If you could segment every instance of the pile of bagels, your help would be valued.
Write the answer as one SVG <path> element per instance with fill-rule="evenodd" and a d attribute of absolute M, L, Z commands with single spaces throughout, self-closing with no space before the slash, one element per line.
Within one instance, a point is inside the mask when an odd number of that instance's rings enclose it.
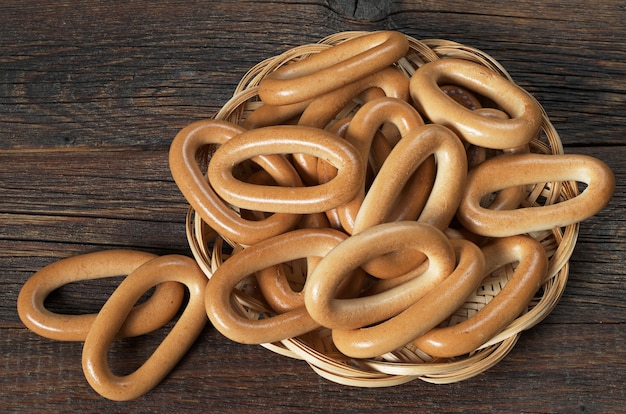
<path fill-rule="evenodd" d="M 612 195 L 615 179 L 606 164 L 586 155 L 557 155 L 532 153 L 529 144 L 541 134 L 542 109 L 533 97 L 511 81 L 476 62 L 446 57 L 423 64 L 409 78 L 397 65 L 410 48 L 406 36 L 397 32 L 374 32 L 351 39 L 273 70 L 258 85 L 259 106 L 240 124 L 214 119 L 193 123 L 178 133 L 170 149 L 170 167 L 177 185 L 199 217 L 223 238 L 243 247 L 209 275 L 205 301 L 208 317 L 218 330 L 236 342 L 255 344 L 276 342 L 322 328 L 332 330 L 332 342 L 341 353 L 352 358 L 375 358 L 411 343 L 433 357 L 450 358 L 466 354 L 480 347 L 522 313 L 547 277 L 548 259 L 545 249 L 530 234 L 579 222 L 601 211 Z M 455 326 L 438 326 L 451 316 L 494 270 L 511 263 L 517 265 L 513 276 L 499 294 L 472 317 Z M 523 206 L 535 183 L 578 181 L 587 187 L 579 196 L 548 206 Z M 233 291 L 253 274 L 269 311 L 262 318 L 254 319 L 232 306 Z M 288 281 L 286 263 L 305 259 L 306 278 L 297 290 Z M 195 161 L 200 150 L 212 145 L 206 176 Z M 360 103 L 356 109 L 346 110 L 355 101 Z"/>
<path fill-rule="evenodd" d="M 174 179 L 200 224 L 196 230 L 213 236 L 190 243 L 195 258 L 122 250 L 96 252 L 60 260 L 40 270 L 25 283 L 18 298 L 18 312 L 25 325 L 39 335 L 55 340 L 84 342 L 82 365 L 87 381 L 98 393 L 112 400 L 129 400 L 144 394 L 158 384 L 182 358 L 209 321 L 220 332 L 237 343 L 269 345 L 312 335 L 329 339 L 333 358 L 324 358 L 324 350 L 312 350 L 325 361 L 327 378 L 340 381 L 327 368 L 354 369 L 389 360 L 399 350 L 409 348 L 429 361 L 453 361 L 476 352 L 527 310 L 551 275 L 549 269 L 553 249 L 535 235 L 574 225 L 598 213 L 609 201 L 616 185 L 613 173 L 602 161 L 589 156 L 540 151 L 545 112 L 533 97 L 502 74 L 472 60 L 449 56 L 430 60 L 409 71 L 402 64 L 410 50 L 409 37 L 396 31 L 363 33 L 280 65 L 265 74 L 250 95 L 253 108 L 236 122 L 217 117 L 192 123 L 180 130 L 170 146 L 169 165 Z M 44 308 L 47 295 L 69 282 L 127 275 L 98 314 L 61 316 Z M 151 357 L 135 372 L 121 376 L 111 373 L 107 353 L 114 339 L 146 334 L 166 324 L 178 315 L 175 325 Z M 451 318 L 494 273 L 505 266 L 511 271 L 501 290 L 466 319 Z M 570 194 L 537 204 L 546 188 L 556 189 L 569 182 Z M 366 370 L 368 386 L 393 385 L 413 376 L 388 382 Z M 136 303 L 154 285 L 154 294 L 143 304 Z M 216 247 L 216 257 L 198 254 L 198 244 L 203 252 Z M 233 249 L 222 253 L 221 242 L 226 241 Z"/>

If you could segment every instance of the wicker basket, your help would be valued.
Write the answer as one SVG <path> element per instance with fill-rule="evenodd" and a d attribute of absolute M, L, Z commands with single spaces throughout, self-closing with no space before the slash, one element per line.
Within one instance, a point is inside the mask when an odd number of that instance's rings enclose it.
<path fill-rule="evenodd" d="M 377 358 L 364 360 L 345 357 L 333 346 L 329 329 L 321 329 L 303 336 L 263 346 L 279 354 L 306 361 L 314 371 L 326 379 L 349 386 L 376 387 L 397 385 L 417 378 L 432 383 L 452 383 L 472 377 L 490 368 L 504 358 L 514 346 L 521 332 L 532 327 L 544 319 L 556 305 L 565 287 L 568 275 L 568 261 L 574 248 L 578 233 L 578 223 L 565 227 L 529 234 L 544 246 L 549 256 L 549 272 L 541 288 L 525 313 L 480 348 L 465 356 L 449 359 L 432 358 L 418 349 L 408 346 Z M 269 73 L 289 62 L 300 59 L 352 38 L 363 35 L 368 32 L 342 32 L 323 39 L 318 43 L 297 47 L 257 64 L 242 78 L 232 97 L 221 109 L 214 118 L 242 124 L 250 112 L 262 105 L 257 95 L 259 82 Z M 513 82 L 506 70 L 490 56 L 479 50 L 446 40 L 417 40 L 408 36 L 410 48 L 408 54 L 397 63 L 409 78 L 416 69 L 425 63 L 436 59 L 450 57 L 470 60 L 488 67 Z M 200 266 L 209 278 L 229 254 L 235 254 L 243 248 L 215 233 L 190 209 L 187 218 L 187 235 L 192 252 Z M 513 271 L 510 266 L 493 273 L 468 301 L 444 324 L 454 324 L 471 316 L 492 299 L 507 282 Z M 524 206 L 548 205 L 575 197 L 579 193 L 575 182 L 537 184 L 524 201 Z M 259 318 L 271 310 L 258 298 L 254 279 L 250 278 L 239 286 L 235 300 L 241 313 L 250 318 Z M 559 136 L 542 108 L 543 116 L 542 132 L 530 144 L 531 153 L 560 154 L 564 151 Z M 292 269 L 292 280 L 303 282 L 302 269 Z M 355 101 L 354 110 L 360 105 Z"/>

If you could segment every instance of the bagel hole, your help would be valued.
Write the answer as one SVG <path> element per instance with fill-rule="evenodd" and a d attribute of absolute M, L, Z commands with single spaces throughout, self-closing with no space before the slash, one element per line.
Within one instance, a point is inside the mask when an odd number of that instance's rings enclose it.
<path fill-rule="evenodd" d="M 307 275 L 308 269 L 308 262 L 306 258 L 300 258 L 283 264 L 285 271 L 286 279 L 291 289 L 295 292 L 301 292 L 304 287 Z"/>
<path fill-rule="evenodd" d="M 479 205 L 484 208 L 489 208 L 489 207 L 493 202 L 496 198 L 498 193 L 497 192 L 493 192 L 486 195 L 481 198 Z"/>
<path fill-rule="evenodd" d="M 267 185 L 276 185 L 276 184 L 272 177 L 259 166 L 250 160 L 245 160 L 237 164 L 233 167 L 232 172 L 233 177 L 238 180 L 243 182 Z"/>
<path fill-rule="evenodd" d="M 449 82 L 444 78 L 439 83 L 439 87 L 443 93 L 464 107 L 470 110 L 475 110 L 481 108 L 493 108 L 502 110 L 493 100 L 487 97 L 469 89 Z"/>
<path fill-rule="evenodd" d="M 206 171 L 211 158 L 219 146 L 220 145 L 214 144 L 208 144 L 203 146 L 197 151 L 195 159 L 201 170 L 202 171 Z"/>
<path fill-rule="evenodd" d="M 477 313 L 495 297 L 506 285 L 512 276 L 519 263 L 517 262 L 508 263 L 496 269 L 485 277 L 478 288 L 466 299 L 464 304 L 451 315 L 451 316 L 439 325 L 443 327 L 453 326 L 468 319 Z"/>
<path fill-rule="evenodd" d="M 159 328 L 140 336 L 115 339 L 110 345 L 107 354 L 107 358 L 110 370 L 114 374 L 120 376 L 127 375 L 135 371 L 142 366 L 171 331 L 186 308 L 189 301 L 189 291 L 185 286 L 183 301 L 179 309 L 172 319 Z M 154 291 L 155 287 L 153 287 L 148 291 Z M 138 301 L 135 305 L 140 304 Z"/>
<path fill-rule="evenodd" d="M 273 215 L 275 213 L 243 209 L 238 209 L 241 218 L 251 221 L 261 221 Z"/>
<path fill-rule="evenodd" d="M 303 299 L 301 293 L 306 279 L 307 271 L 307 259 L 295 259 L 287 262 L 282 263 L 260 270 L 255 273 L 258 290 L 260 295 L 259 299 L 277 313 L 284 313 L 303 306 Z"/>
<path fill-rule="evenodd" d="M 43 303 L 45 308 L 54 313 L 68 315 L 77 315 L 94 313 L 98 313 L 104 304 L 109 298 L 113 292 L 126 277 L 121 276 L 110 277 L 69 283 L 58 288 L 51 292 L 46 298 Z M 145 302 L 155 292 L 153 287 L 141 296 L 137 304 Z"/>
<path fill-rule="evenodd" d="M 256 274 L 252 274 L 244 277 L 235 287 L 231 295 L 231 305 L 240 315 L 250 319 L 262 319 L 273 316 L 278 312 L 271 305 L 267 300 L 258 282 Z"/>
<path fill-rule="evenodd" d="M 275 178 L 261 166 L 250 160 L 245 160 L 234 165 L 232 171 L 232 176 L 237 180 L 245 183 L 263 186 L 294 186 L 294 178 L 296 175 L 303 176 L 299 170 L 298 165 L 293 159 L 292 154 L 272 154 L 275 155 L 282 155 L 285 157 L 286 163 L 289 167 L 293 168 L 293 174 L 290 178 L 289 175 Z M 284 180 L 283 184 L 276 180 Z"/>
<path fill-rule="evenodd" d="M 583 182 L 576 182 L 576 185 L 578 189 L 578 192 L 581 193 L 585 191 L 588 186 L 588 184 Z"/>

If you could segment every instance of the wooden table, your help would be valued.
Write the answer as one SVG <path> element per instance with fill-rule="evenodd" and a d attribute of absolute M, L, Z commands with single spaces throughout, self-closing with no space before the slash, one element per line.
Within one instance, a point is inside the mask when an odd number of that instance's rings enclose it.
<path fill-rule="evenodd" d="M 623 413 L 626 363 L 626 309 L 624 298 L 626 271 L 626 223 L 624 219 L 626 166 L 626 6 L 618 1 L 572 2 L 526 0 L 478 2 L 374 1 L 354 2 L 331 0 L 217 2 L 211 1 L 51 2 L 3 1 L 0 6 L 0 277 L 0 412 L 203 412 L 540 412 Z M 77 254 L 113 248 L 131 248 L 160 253 L 190 254 L 183 229 L 187 205 L 170 176 L 167 160 L 169 144 L 179 129 L 193 121 L 211 117 L 229 97 L 240 77 L 255 63 L 295 46 L 316 41 L 336 31 L 395 29 L 420 39 L 447 38 L 481 49 L 502 62 L 517 82 L 540 100 L 560 133 L 567 152 L 588 154 L 604 160 L 616 173 L 616 192 L 607 209 L 582 224 L 577 247 L 572 257 L 569 282 L 557 307 L 541 324 L 524 333 L 512 352 L 494 368 L 469 380 L 448 385 L 433 385 L 418 380 L 392 388 L 376 389 L 348 388 L 319 378 L 305 363 L 278 356 L 260 347 L 232 343 L 209 325 L 186 357 L 156 389 L 133 402 L 115 403 L 98 396 L 87 384 L 81 369 L 81 343 L 61 343 L 38 337 L 20 324 L 15 303 L 22 284 L 37 270 L 54 261 Z M 52 310 L 68 312 L 96 311 L 112 292 L 115 282 L 76 284 L 54 295 L 47 304 Z M 128 371 L 138 367 L 165 334 L 161 333 L 115 343 L 111 352 L 113 368 Z"/>

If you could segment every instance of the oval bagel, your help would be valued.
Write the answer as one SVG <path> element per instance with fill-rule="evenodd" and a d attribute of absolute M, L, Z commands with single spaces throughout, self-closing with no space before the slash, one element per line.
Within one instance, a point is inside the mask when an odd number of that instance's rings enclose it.
<path fill-rule="evenodd" d="M 432 226 L 410 221 L 383 223 L 365 230 L 348 238 L 339 244 L 320 261 L 308 279 L 304 289 L 304 303 L 311 317 L 323 326 L 333 329 L 337 328 L 351 329 L 382 321 L 403 311 L 432 289 L 452 272 L 455 264 L 454 251 L 444 234 Z M 362 264 L 382 255 L 393 253 L 400 257 L 405 258 L 417 251 L 424 253 L 429 260 L 429 266 L 423 273 L 394 288 L 370 296 L 344 299 L 336 299 L 336 292 L 341 283 L 350 272 Z"/>
<path fill-rule="evenodd" d="M 264 103 L 271 105 L 284 105 L 308 100 L 339 88 L 391 65 L 405 55 L 408 50 L 408 40 L 402 33 L 390 31 L 381 31 L 367 34 L 344 42 L 291 64 L 283 66 L 267 75 L 259 84 L 259 96 Z"/>
<path fill-rule="evenodd" d="M 23 286 L 18 297 L 17 306 L 20 319 L 30 330 L 41 336 L 51 339 L 63 341 L 84 341 L 98 313 L 75 315 L 53 313 L 44 307 L 44 301 L 53 291 L 69 283 L 119 276 L 127 276 L 146 262 L 158 257 L 152 253 L 130 250 L 120 250 L 116 249 L 83 254 L 63 259 L 47 265 L 31 276 Z M 172 319 L 182 303 L 184 294 L 182 286 L 176 283 L 167 283 L 158 286 L 147 301 L 134 307 L 117 333 L 117 337 L 130 337 L 142 335 L 157 329 Z"/>
<path fill-rule="evenodd" d="M 240 208 L 263 211 L 293 214 L 306 214 L 323 212 L 345 203 L 353 198 L 364 178 L 363 161 L 352 145 L 329 132 L 312 127 L 283 125 L 266 127 L 248 131 L 237 136 L 220 146 L 213 155 L 209 164 L 208 173 L 209 181 L 214 189 L 224 200 Z M 337 175 L 330 181 L 319 185 L 294 187 L 255 185 L 238 180 L 233 176 L 233 167 L 245 160 L 264 154 L 290 154 L 293 153 L 305 153 L 324 159 L 338 169 Z"/>
<path fill-rule="evenodd" d="M 231 296 L 237 284 L 247 276 L 266 268 L 300 258 L 324 256 L 339 243 L 347 237 L 344 233 L 331 229 L 301 229 L 288 232 L 263 241 L 247 248 L 229 258 L 217 269 L 207 284 L 205 303 L 206 311 L 212 324 L 225 336 L 237 342 L 248 344 L 271 343 L 306 333 L 318 328 L 319 324 L 312 319 L 304 306 L 274 316 L 253 320 L 241 315 L 233 308 Z"/>
<path fill-rule="evenodd" d="M 448 58 L 442 58 L 425 64 L 418 69 L 410 79 L 410 93 L 418 109 L 434 123 L 447 126 L 468 142 L 485 148 L 502 149 L 517 147 L 528 143 L 535 137 L 541 127 L 542 119 L 541 109 L 532 96 L 510 81 L 482 65 L 467 60 Z M 506 120 L 482 116 L 465 107 L 443 92 L 439 86 L 441 84 L 456 84 L 491 99 L 504 109 L 511 118 Z"/>
<path fill-rule="evenodd" d="M 95 391 L 109 399 L 119 401 L 126 401 L 139 397 L 154 388 L 169 373 L 185 354 L 199 335 L 207 322 L 207 318 L 204 308 L 204 291 L 207 281 L 206 277 L 193 259 L 178 255 L 165 255 L 146 262 L 127 277 L 112 294 L 98 314 L 84 342 L 82 357 L 82 366 L 86 379 Z M 155 285 L 171 281 L 184 284 L 187 288 L 189 295 L 189 300 L 184 310 L 169 333 L 143 365 L 130 374 L 122 376 L 115 375 L 111 372 L 108 361 L 108 349 L 120 326 L 124 323 L 131 308 L 143 293 Z"/>
<path fill-rule="evenodd" d="M 503 155 L 484 161 L 469 172 L 465 192 L 457 213 L 458 219 L 465 228 L 476 234 L 493 237 L 504 237 L 536 231 L 547 230 L 576 223 L 586 219 L 600 211 L 609 202 L 615 187 L 615 178 L 608 166 L 598 159 L 589 156 L 576 154 L 549 155 L 530 153 Z M 587 188 L 578 196 L 555 204 L 537 207 L 526 207 L 509 210 L 493 210 L 482 207 L 479 201 L 485 196 L 495 191 L 510 187 L 558 181 L 579 181 L 587 184 Z"/>
<path fill-rule="evenodd" d="M 420 349 L 432 356 L 448 358 L 464 355 L 477 349 L 508 325 L 525 309 L 539 288 L 547 272 L 548 266 L 548 260 L 546 252 L 539 242 L 528 236 L 519 235 L 510 237 L 494 239 L 485 245 L 482 249 L 486 262 L 486 269 L 485 274 L 489 274 L 506 264 L 514 262 L 519 262 L 513 274 L 504 287 L 493 299 L 477 312 L 467 319 L 455 325 L 443 328 L 436 328 L 414 340 L 414 344 Z"/>
<path fill-rule="evenodd" d="M 247 220 L 241 217 L 221 200 L 207 181 L 196 161 L 196 157 L 201 148 L 210 144 L 222 145 L 232 138 L 246 131 L 242 128 L 229 122 L 217 120 L 205 120 L 192 123 L 181 130 L 174 139 L 170 147 L 169 156 L 170 169 L 175 182 L 187 201 L 201 218 L 212 228 L 228 239 L 244 245 L 249 245 L 284 232 L 294 227 L 300 219 L 299 215 L 287 214 L 273 214 L 261 220 Z M 265 157 L 265 164 L 274 163 L 283 164 L 287 161 L 280 157 Z M 291 177 L 293 186 L 301 183 L 296 173 Z M 287 171 L 286 167 L 281 171 Z"/>
<path fill-rule="evenodd" d="M 355 329 L 333 329 L 332 334 L 333 342 L 342 353 L 353 358 L 373 358 L 400 348 L 434 328 L 463 304 L 465 300 L 479 285 L 484 276 L 485 260 L 483 253 L 476 245 L 466 240 L 451 239 L 450 242 L 454 249 L 456 260 L 456 267 L 446 278 L 427 294 L 397 315 L 376 325 Z"/>

